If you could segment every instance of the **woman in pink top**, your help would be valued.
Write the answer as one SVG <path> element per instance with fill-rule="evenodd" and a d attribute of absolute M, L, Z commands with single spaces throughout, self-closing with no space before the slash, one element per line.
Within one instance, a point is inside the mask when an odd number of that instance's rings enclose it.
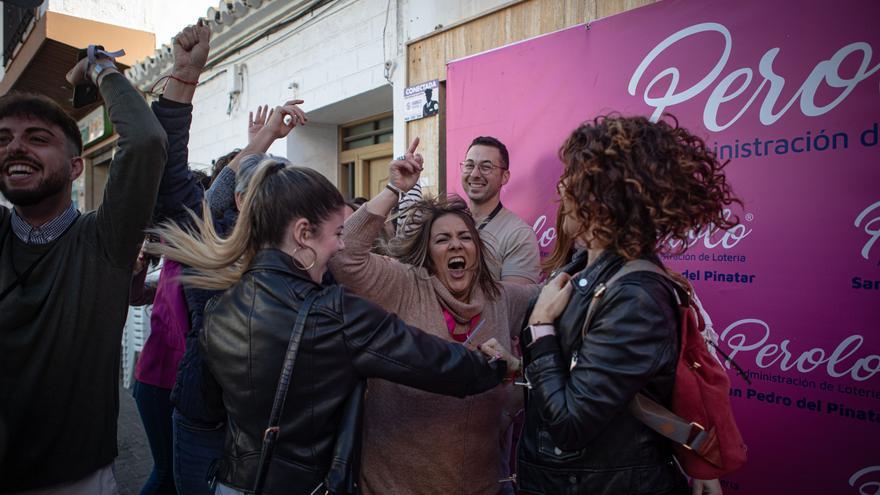
<path fill-rule="evenodd" d="M 141 491 L 143 495 L 176 493 L 173 477 L 171 451 L 172 431 L 170 393 L 175 381 L 176 371 L 185 349 L 185 335 L 189 328 L 188 312 L 182 289 L 177 280 L 181 266 L 173 261 L 165 259 L 153 297 L 144 285 L 144 276 L 137 275 L 133 278 L 129 304 L 135 305 L 154 304 L 150 319 L 151 332 L 137 361 L 132 392 L 149 442 L 154 464 L 151 474 Z M 148 271 L 145 267 L 142 272 Z"/>
<path fill-rule="evenodd" d="M 421 156 L 414 154 L 417 139 L 404 159 L 391 162 L 389 180 L 390 186 L 351 216 L 345 224 L 344 249 L 335 255 L 330 265 L 334 278 L 348 289 L 399 315 L 409 324 L 450 341 L 465 342 L 474 347 L 494 337 L 509 346 L 511 334 L 518 331 L 531 296 L 537 295 L 537 287 L 495 282 L 489 271 L 477 229 L 465 203 L 460 198 L 420 203 L 410 218 L 422 224 L 403 244 L 390 243 L 396 259 L 369 252 L 383 228 L 387 214 L 398 201 L 397 189 L 407 191 L 415 184 L 421 171 Z M 464 399 L 445 397 L 377 379 L 369 381 L 365 406 L 361 482 L 363 494 L 497 494 L 505 487 L 501 482 L 501 418 L 508 395 L 520 392 L 507 385 Z"/>

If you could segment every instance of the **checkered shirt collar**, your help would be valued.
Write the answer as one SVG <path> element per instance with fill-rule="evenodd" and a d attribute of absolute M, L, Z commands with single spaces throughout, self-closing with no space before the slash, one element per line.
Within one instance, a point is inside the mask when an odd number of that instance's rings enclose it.
<path fill-rule="evenodd" d="M 57 217 L 38 227 L 33 227 L 18 215 L 17 211 L 13 207 L 11 222 L 12 227 L 15 234 L 23 243 L 30 244 L 43 245 L 52 242 L 65 232 L 68 227 L 78 218 L 79 212 L 72 204 Z"/>

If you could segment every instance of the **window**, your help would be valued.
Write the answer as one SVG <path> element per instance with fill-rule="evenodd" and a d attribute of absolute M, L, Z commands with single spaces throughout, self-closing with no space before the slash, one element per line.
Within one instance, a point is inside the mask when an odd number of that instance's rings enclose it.
<path fill-rule="evenodd" d="M 352 150 L 383 143 L 391 143 L 393 135 L 393 115 L 387 115 L 367 121 L 348 125 L 342 127 L 342 151 Z"/>

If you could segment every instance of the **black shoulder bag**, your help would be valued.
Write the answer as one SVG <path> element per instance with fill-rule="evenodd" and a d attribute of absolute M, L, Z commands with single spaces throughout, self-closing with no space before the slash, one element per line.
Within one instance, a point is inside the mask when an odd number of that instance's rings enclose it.
<path fill-rule="evenodd" d="M 320 493 L 324 495 L 357 495 L 359 491 L 358 483 L 359 479 L 364 395 L 366 384 L 365 380 L 360 380 L 351 393 L 345 403 L 333 451 L 333 458 L 331 464 L 322 484 L 317 487 L 312 493 Z"/>

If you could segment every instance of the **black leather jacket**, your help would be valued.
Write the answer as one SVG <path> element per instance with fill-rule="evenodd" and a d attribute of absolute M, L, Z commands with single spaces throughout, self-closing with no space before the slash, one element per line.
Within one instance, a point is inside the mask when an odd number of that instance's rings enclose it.
<path fill-rule="evenodd" d="M 489 364 L 481 354 L 422 332 L 368 301 L 346 292 L 340 285 L 324 286 L 315 283 L 281 251 L 269 249 L 259 252 L 239 283 L 208 303 L 201 344 L 207 366 L 221 386 L 224 403 L 229 416 L 225 452 L 216 477 L 225 484 L 247 492 L 253 488 L 258 467 L 263 433 L 266 428 L 282 365 L 299 306 L 307 295 L 318 292 L 303 332 L 280 425 L 280 433 L 265 486 L 264 494 L 308 494 L 320 483 L 328 468 L 344 403 L 359 380 L 373 376 L 432 392 L 461 397 L 486 391 L 501 382 L 507 367 L 500 362 Z"/>
<path fill-rule="evenodd" d="M 625 261 L 619 256 L 607 251 L 592 265 L 573 278 L 574 292 L 566 309 L 556 323 L 557 338 L 540 338 L 525 354 L 527 364 L 525 374 L 532 387 L 528 392 L 525 426 L 518 450 L 518 486 L 524 493 L 553 495 L 570 494 L 669 494 L 687 493 L 685 479 L 673 462 L 670 442 L 645 426 L 628 412 L 627 405 L 638 391 L 667 406 L 670 402 L 679 347 L 679 325 L 673 288 L 666 279 L 653 273 L 637 272 L 623 277 L 604 294 L 585 339 L 581 340 L 582 325 L 594 290 L 616 272 Z M 580 270 L 586 260 L 582 257 L 574 261 L 582 266 L 569 267 L 571 273 Z M 577 361 L 572 369 L 572 356 L 576 351 Z"/>

